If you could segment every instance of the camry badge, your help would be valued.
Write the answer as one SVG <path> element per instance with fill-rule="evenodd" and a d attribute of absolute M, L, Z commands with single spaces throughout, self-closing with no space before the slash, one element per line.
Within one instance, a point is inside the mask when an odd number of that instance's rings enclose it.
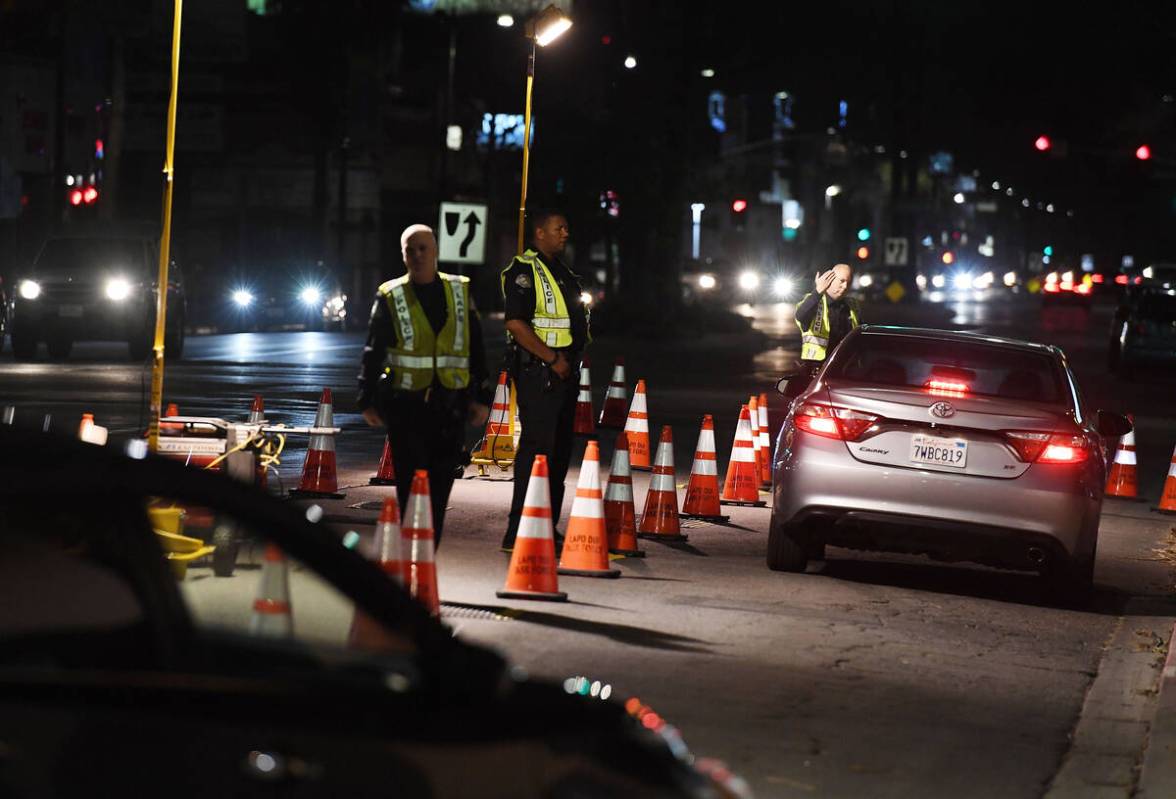
<path fill-rule="evenodd" d="M 929 413 L 934 417 L 939 418 L 949 418 L 955 414 L 955 409 L 950 403 L 943 401 L 934 403 L 929 409 Z"/>

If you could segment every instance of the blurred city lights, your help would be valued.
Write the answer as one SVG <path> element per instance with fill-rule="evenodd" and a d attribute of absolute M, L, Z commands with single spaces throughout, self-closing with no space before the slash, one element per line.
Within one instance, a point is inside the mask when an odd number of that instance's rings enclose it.
<path fill-rule="evenodd" d="M 1151 159 L 1151 148 L 1145 144 L 1139 146 L 1135 151 L 1135 157 L 1139 160 L 1145 161 Z"/>
<path fill-rule="evenodd" d="M 1037 150 L 1043 152 L 1047 151 L 1052 147 L 1052 143 L 1049 137 L 1045 135 L 1040 135 L 1035 141 L 1034 145 Z"/>
<path fill-rule="evenodd" d="M 953 197 L 953 201 L 957 204 L 963 204 L 965 201 L 965 195 L 961 192 L 957 192 Z"/>
<path fill-rule="evenodd" d="M 709 274 L 699 275 L 698 282 L 699 287 L 704 290 L 710 290 L 715 288 L 717 282 L 714 276 Z"/>
<path fill-rule="evenodd" d="M 713 78 L 716 74 L 714 69 L 710 68 L 705 68 L 701 70 L 701 76 L 705 78 Z"/>
<path fill-rule="evenodd" d="M 532 20 L 535 42 L 539 47 L 544 47 L 556 40 L 572 26 L 572 21 L 557 7 L 553 3 L 542 11 Z"/>
<path fill-rule="evenodd" d="M 752 291 L 758 288 L 760 284 L 760 276 L 754 271 L 746 270 L 739 275 L 739 286 L 746 291 Z"/>
<path fill-rule="evenodd" d="M 497 25 L 504 28 L 508 28 L 514 26 L 514 18 L 509 14 L 501 14 L 497 19 Z"/>
<path fill-rule="evenodd" d="M 626 69 L 634 69 L 637 65 L 637 59 L 632 55 L 628 55 L 624 61 L 624 65 Z"/>

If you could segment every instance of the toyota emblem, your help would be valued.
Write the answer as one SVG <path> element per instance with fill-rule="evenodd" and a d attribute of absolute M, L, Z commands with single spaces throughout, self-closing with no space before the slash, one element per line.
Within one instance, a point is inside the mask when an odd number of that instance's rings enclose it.
<path fill-rule="evenodd" d="M 943 419 L 951 417 L 955 414 L 955 409 L 949 402 L 941 401 L 933 404 L 929 409 L 930 414 L 934 417 Z"/>

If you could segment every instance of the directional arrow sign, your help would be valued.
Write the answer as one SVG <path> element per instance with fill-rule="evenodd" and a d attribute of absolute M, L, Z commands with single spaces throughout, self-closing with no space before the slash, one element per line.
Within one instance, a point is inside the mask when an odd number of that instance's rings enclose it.
<path fill-rule="evenodd" d="M 487 216 L 487 206 L 482 204 L 454 203 L 441 203 L 440 220 L 437 230 L 440 262 L 482 264 L 485 259 L 485 228 Z"/>

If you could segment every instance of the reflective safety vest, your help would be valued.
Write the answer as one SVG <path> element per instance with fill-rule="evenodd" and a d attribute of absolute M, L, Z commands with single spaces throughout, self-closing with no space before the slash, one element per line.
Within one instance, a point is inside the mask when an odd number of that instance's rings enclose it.
<path fill-rule="evenodd" d="M 536 251 L 529 249 L 515 259 L 532 267 L 536 304 L 531 324 L 536 334 L 549 348 L 569 348 L 573 342 L 570 317 L 567 304 L 559 285 L 549 269 L 542 261 Z M 506 276 L 514 262 L 501 272 L 501 282 L 504 297 L 506 289 Z"/>
<path fill-rule="evenodd" d="M 450 389 L 463 389 L 470 383 L 469 278 L 437 272 L 437 277 L 443 283 L 448 315 L 439 335 L 435 333 L 414 291 L 408 275 L 383 283 L 378 290 L 378 296 L 383 296 L 388 305 L 396 334 L 395 344 L 387 348 L 384 363 L 384 371 L 397 391 L 420 391 L 429 387 L 436 376 L 441 386 Z"/>
<path fill-rule="evenodd" d="M 829 341 L 830 325 L 828 301 L 827 295 L 822 294 L 819 309 L 807 330 L 796 320 L 802 335 L 802 346 L 801 359 L 811 361 L 821 361 L 826 358 Z M 859 324 L 856 305 L 853 301 L 847 299 L 851 324 L 851 328 L 856 328 Z M 798 308 L 812 293 L 806 295 L 797 305 Z"/>

